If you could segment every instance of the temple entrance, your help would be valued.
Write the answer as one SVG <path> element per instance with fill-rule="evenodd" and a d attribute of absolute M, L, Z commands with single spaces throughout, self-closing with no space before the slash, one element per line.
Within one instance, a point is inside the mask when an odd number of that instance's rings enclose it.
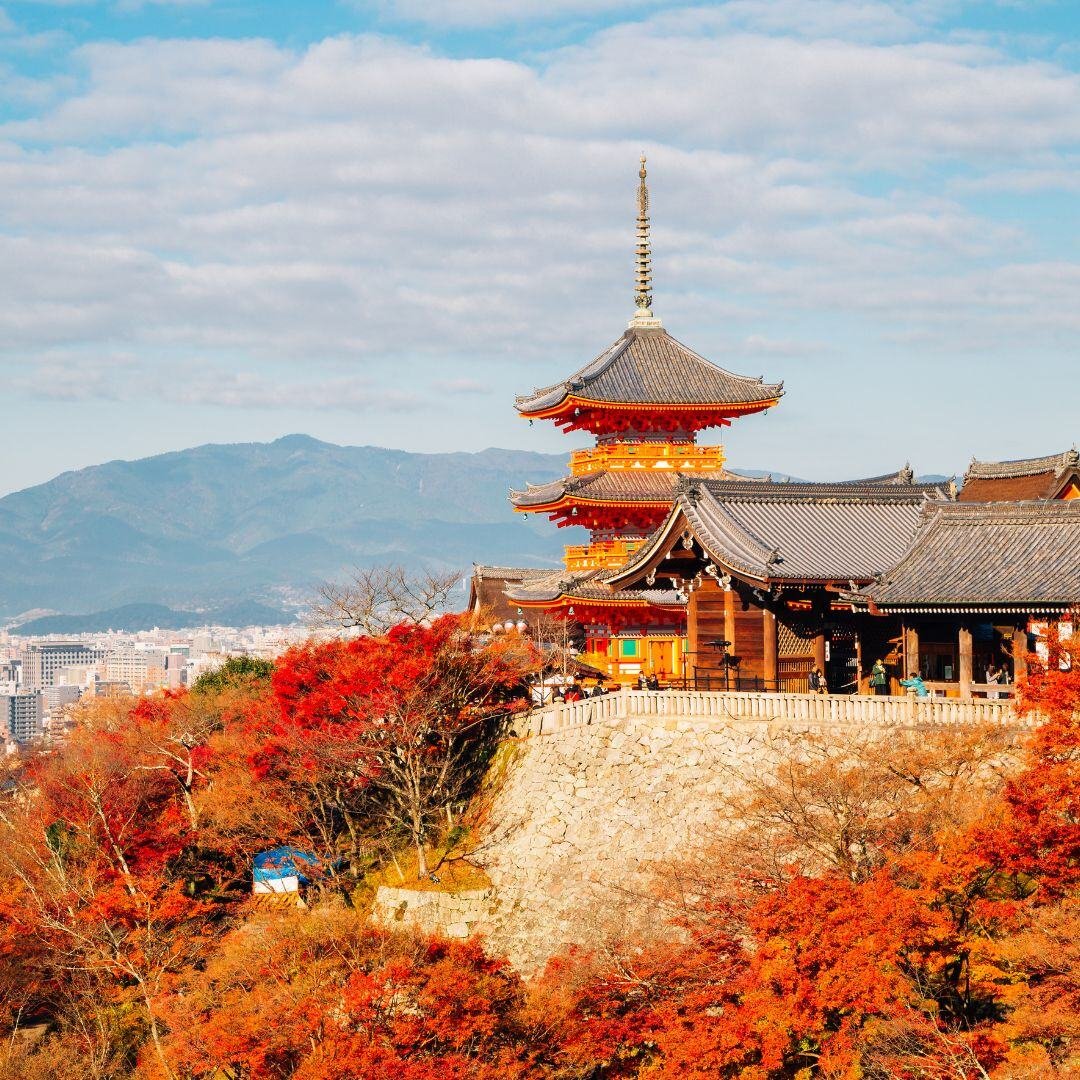
<path fill-rule="evenodd" d="M 855 629 L 844 627 L 831 630 L 828 636 L 827 659 L 825 671 L 829 692 L 835 694 L 854 694 L 859 692 L 860 673 L 857 643 Z"/>

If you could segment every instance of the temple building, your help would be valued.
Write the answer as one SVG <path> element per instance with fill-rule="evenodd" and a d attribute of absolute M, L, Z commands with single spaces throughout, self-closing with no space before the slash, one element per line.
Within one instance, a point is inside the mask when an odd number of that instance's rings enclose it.
<path fill-rule="evenodd" d="M 590 540 L 567 546 L 561 570 L 475 567 L 469 609 L 491 615 L 495 630 L 537 629 L 544 618 L 575 627 L 586 665 L 626 684 L 648 674 L 666 685 L 715 689 L 807 692 L 813 667 L 822 670 L 833 693 L 869 693 L 871 666 L 884 662 L 891 693 L 909 673 L 918 672 L 933 693 L 963 697 L 1008 692 L 1050 624 L 1072 625 L 1080 613 L 1080 455 L 1076 449 L 1037 459 L 972 463 L 962 483 L 918 483 L 909 465 L 893 474 L 831 484 L 753 478 L 728 470 L 723 446 L 697 443 L 702 433 L 779 404 L 784 385 L 726 372 L 672 337 L 653 313 L 648 195 L 644 157 L 639 171 L 636 310 L 625 333 L 594 360 L 564 380 L 516 399 L 520 416 L 593 435 L 594 445 L 572 452 L 566 478 L 511 492 L 511 505 L 521 514 L 542 514 L 559 527 L 582 526 Z"/>
<path fill-rule="evenodd" d="M 960 497 L 961 501 L 974 502 L 1045 500 L 1080 500 L 1080 452 L 1075 448 L 1062 453 L 1039 458 L 994 462 L 980 462 L 973 460 L 966 473 Z"/>
<path fill-rule="evenodd" d="M 874 659 L 888 657 L 899 668 L 900 631 L 889 623 L 857 617 L 847 594 L 868 586 L 899 561 L 914 540 L 926 505 L 947 505 L 951 494 L 945 485 L 916 484 L 909 468 L 894 475 L 840 484 L 760 483 L 688 478 L 681 482 L 666 520 L 623 567 L 606 578 L 611 587 L 668 589 L 688 602 L 688 657 L 692 659 L 693 685 L 699 688 L 807 692 L 811 669 L 818 666 L 836 691 L 851 692 L 865 685 Z"/>
<path fill-rule="evenodd" d="M 723 370 L 671 336 L 653 313 L 649 208 L 644 157 L 639 171 L 636 264 L 636 311 L 623 335 L 591 362 L 561 382 L 517 398 L 516 407 L 522 418 L 551 421 L 564 431 L 587 431 L 595 438 L 594 446 L 571 453 L 569 475 L 563 480 L 510 493 L 516 512 L 544 514 L 559 527 L 578 525 L 589 530 L 589 542 L 567 546 L 564 569 L 507 586 L 504 592 L 525 618 L 537 613 L 569 618 L 581 624 L 587 640 L 585 661 L 626 682 L 645 672 L 662 678 L 681 677 L 685 669 L 685 599 L 670 590 L 650 588 L 613 589 L 603 577 L 621 566 L 668 514 L 680 476 L 689 475 L 731 480 L 722 445 L 699 445 L 698 436 L 706 430 L 728 426 L 736 418 L 766 411 L 779 402 L 784 387 Z"/>

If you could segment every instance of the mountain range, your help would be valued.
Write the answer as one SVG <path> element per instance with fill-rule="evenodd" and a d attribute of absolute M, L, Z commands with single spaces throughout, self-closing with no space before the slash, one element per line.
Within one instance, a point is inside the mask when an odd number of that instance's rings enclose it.
<path fill-rule="evenodd" d="M 292 434 L 270 443 L 211 444 L 133 461 L 115 461 L 63 474 L 45 483 L 0 498 L 0 625 L 19 625 L 28 633 L 68 633 L 197 625 L 280 622 L 304 608 L 321 582 L 343 579 L 353 567 L 392 563 L 465 573 L 473 562 L 552 567 L 560 565 L 563 543 L 584 541 L 582 529 L 564 533 L 540 518 L 515 516 L 507 500 L 508 488 L 549 481 L 565 475 L 567 455 L 491 449 L 475 453 L 422 454 L 367 446 L 340 446 Z"/>
<path fill-rule="evenodd" d="M 26 610 L 95 613 L 98 621 L 124 605 L 158 604 L 208 614 L 250 600 L 277 609 L 302 605 L 321 581 L 341 579 L 353 567 L 393 562 L 439 569 L 466 569 L 474 561 L 555 567 L 567 537 L 546 523 L 514 516 L 506 499 L 509 487 L 555 479 L 566 472 L 566 456 L 492 449 L 476 453 L 421 454 L 370 447 L 340 446 L 295 434 L 264 444 L 207 445 L 135 461 L 116 461 L 62 474 L 46 483 L 0 498 L 0 625 Z"/>

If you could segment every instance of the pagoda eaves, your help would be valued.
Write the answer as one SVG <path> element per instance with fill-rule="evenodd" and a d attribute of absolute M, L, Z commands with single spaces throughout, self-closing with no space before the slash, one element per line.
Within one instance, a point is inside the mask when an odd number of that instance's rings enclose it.
<path fill-rule="evenodd" d="M 592 362 L 562 382 L 516 399 L 517 411 L 529 419 L 550 419 L 565 430 L 586 430 L 598 435 L 638 432 L 682 433 L 687 441 L 706 428 L 728 426 L 733 418 L 761 412 L 777 404 L 783 393 L 783 384 L 766 384 L 762 379 L 738 375 L 716 366 L 678 341 L 659 326 L 638 327 L 632 323 L 622 337 Z"/>

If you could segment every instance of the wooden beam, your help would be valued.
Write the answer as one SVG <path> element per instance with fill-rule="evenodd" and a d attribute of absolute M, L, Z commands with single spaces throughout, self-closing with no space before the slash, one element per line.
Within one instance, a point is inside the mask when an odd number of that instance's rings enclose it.
<path fill-rule="evenodd" d="M 778 638 L 778 628 L 776 615 L 771 609 L 765 608 L 763 612 L 763 666 L 764 690 L 772 692 L 779 691 Z"/>
<path fill-rule="evenodd" d="M 973 670 L 973 636 L 970 627 L 962 624 L 959 630 L 959 687 L 961 700 L 971 700 L 972 696 Z"/>

